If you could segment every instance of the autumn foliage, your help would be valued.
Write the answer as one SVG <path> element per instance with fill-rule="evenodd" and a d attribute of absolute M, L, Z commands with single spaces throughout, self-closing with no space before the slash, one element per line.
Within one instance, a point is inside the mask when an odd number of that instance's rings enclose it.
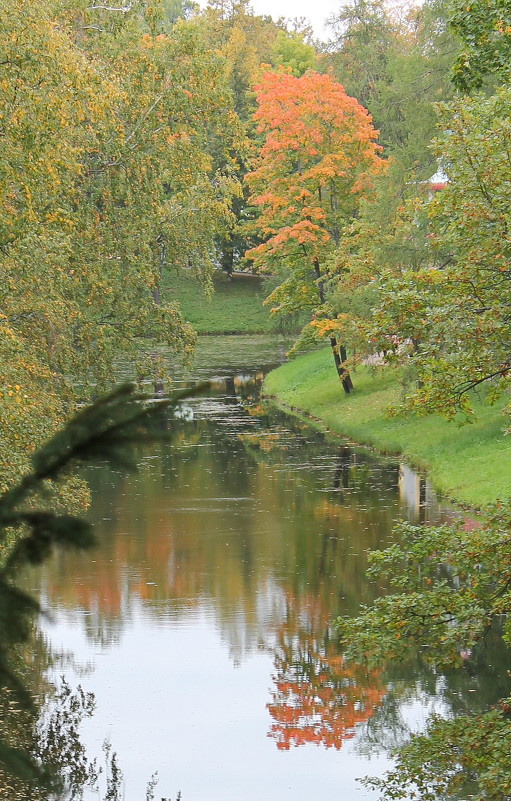
<path fill-rule="evenodd" d="M 375 143 L 377 133 L 366 110 L 329 76 L 309 71 L 299 78 L 281 71 L 265 73 L 256 89 L 258 105 L 255 117 L 264 140 L 251 173 L 246 176 L 251 192 L 251 202 L 258 212 L 254 226 L 263 241 L 248 251 L 245 255 L 258 270 L 276 272 L 284 279 L 268 298 L 274 311 L 285 314 L 301 312 L 317 319 L 329 319 L 332 315 L 328 302 L 329 260 L 357 212 L 361 200 L 370 193 L 374 176 L 382 171 L 384 164 L 379 154 L 381 147 Z M 329 336 L 338 373 L 347 392 L 352 388 L 345 366 L 345 349 Z"/>
<path fill-rule="evenodd" d="M 381 170 L 380 149 L 374 141 L 377 135 L 367 111 L 329 76 L 309 71 L 299 78 L 283 72 L 264 74 L 256 89 L 258 108 L 254 116 L 258 124 L 258 130 L 265 138 L 253 171 L 246 177 L 252 192 L 251 201 L 259 210 L 258 227 L 266 237 L 265 242 L 249 251 L 248 255 L 258 267 L 266 267 L 273 258 L 281 258 L 293 264 L 298 246 L 301 259 L 305 252 L 311 264 L 313 257 L 321 257 L 340 238 L 343 224 L 354 216 L 359 198 L 370 188 L 372 176 Z"/>
<path fill-rule="evenodd" d="M 73 410 L 75 400 L 110 384 L 116 357 L 130 355 L 139 375 L 165 378 L 165 363 L 139 344 L 149 335 L 186 355 L 193 347 L 194 333 L 174 301 L 161 295 L 162 276 L 170 269 L 183 268 L 205 281 L 213 268 L 216 240 L 232 222 L 230 205 L 239 188 L 228 158 L 221 159 L 226 143 L 230 155 L 238 128 L 219 58 L 207 49 L 197 30 L 183 24 L 159 34 L 140 13 L 139 4 L 127 4 L 125 14 L 99 5 L 79 11 L 49 0 L 28 4 L 15 0 L 0 3 L 0 127 L 2 138 L 0 160 L 0 368 L 0 412 L 0 489 L 27 469 L 29 455 Z M 222 132 L 213 157 L 208 141 Z"/>

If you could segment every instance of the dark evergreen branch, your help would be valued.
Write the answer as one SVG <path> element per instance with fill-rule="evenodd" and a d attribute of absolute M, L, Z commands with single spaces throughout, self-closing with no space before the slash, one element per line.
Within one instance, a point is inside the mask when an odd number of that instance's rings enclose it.
<path fill-rule="evenodd" d="M 76 465 L 100 460 L 109 462 L 112 466 L 132 470 L 137 468 L 135 446 L 168 437 L 157 427 L 162 411 L 176 405 L 182 398 L 189 397 L 203 390 L 204 384 L 157 402 L 138 392 L 133 384 L 125 384 L 80 412 L 32 457 L 33 470 L 0 497 L 0 542 L 5 542 L 7 531 L 15 531 L 14 542 L 0 566 L 0 686 L 12 692 L 14 700 L 27 709 L 33 708 L 33 702 L 28 691 L 12 666 L 11 655 L 13 646 L 28 641 L 34 615 L 41 611 L 38 602 L 12 584 L 12 578 L 23 565 L 41 563 L 56 545 L 83 549 L 91 546 L 95 541 L 91 525 L 78 517 L 30 508 L 47 480 L 54 482 Z M 45 787 L 51 784 L 48 772 L 22 749 L 14 749 L 0 739 L 0 762 L 11 775 L 40 782 Z"/>

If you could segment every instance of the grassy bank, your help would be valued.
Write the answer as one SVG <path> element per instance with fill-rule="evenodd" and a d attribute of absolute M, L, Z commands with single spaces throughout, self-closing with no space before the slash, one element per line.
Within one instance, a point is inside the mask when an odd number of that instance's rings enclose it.
<path fill-rule="evenodd" d="M 353 376 L 356 391 L 345 397 L 335 372 L 330 351 L 326 349 L 302 356 L 284 365 L 268 375 L 264 385 L 265 394 L 274 398 L 279 406 L 312 416 L 320 425 L 335 433 L 346 436 L 356 442 L 369 445 L 383 452 L 399 454 L 410 464 L 425 469 L 434 486 L 447 497 L 472 507 L 480 507 L 496 499 L 511 496 L 511 438 L 502 433 L 508 421 L 502 415 L 505 399 L 490 408 L 482 399 L 475 402 L 477 423 L 461 426 L 435 415 L 421 417 L 413 415 L 389 416 L 388 408 L 399 403 L 400 389 L 395 373 L 361 368 Z"/>
<path fill-rule="evenodd" d="M 266 294 L 261 279 L 255 276 L 235 275 L 230 280 L 221 270 L 214 275 L 214 291 L 209 299 L 205 296 L 202 288 L 192 277 L 185 274 L 172 274 L 166 279 L 163 289 L 164 300 L 178 300 L 184 316 L 199 333 L 225 334 L 234 333 L 269 333 L 275 330 L 275 322 L 271 319 L 269 309 L 262 304 Z"/>

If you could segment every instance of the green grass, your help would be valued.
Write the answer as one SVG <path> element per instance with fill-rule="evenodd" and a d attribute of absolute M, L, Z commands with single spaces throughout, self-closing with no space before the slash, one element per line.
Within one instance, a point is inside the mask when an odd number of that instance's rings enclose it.
<path fill-rule="evenodd" d="M 455 421 L 450 422 L 436 415 L 421 416 L 400 414 L 391 416 L 388 409 L 399 404 L 401 388 L 394 372 L 360 368 L 352 375 L 356 390 L 346 397 L 336 375 L 330 350 L 326 349 L 301 356 L 268 374 L 264 386 L 265 394 L 274 398 L 279 406 L 313 417 L 319 425 L 334 433 L 346 436 L 356 442 L 369 445 L 386 453 L 401 454 L 409 464 L 425 469 L 434 486 L 446 497 L 472 507 L 481 507 L 499 498 L 511 496 L 511 438 L 504 435 L 507 420 L 501 412 L 509 398 L 489 407 L 482 398 L 474 401 L 477 422 L 461 426 Z"/>
<path fill-rule="evenodd" d="M 167 277 L 163 289 L 163 299 L 168 300 L 177 300 L 185 317 L 199 333 L 223 334 L 236 333 L 270 333 L 276 330 L 275 322 L 271 318 L 269 309 L 262 304 L 266 294 L 260 278 L 249 276 L 234 276 L 230 281 L 223 272 L 219 271 L 214 274 L 214 291 L 210 298 L 206 297 L 202 288 L 191 274 L 172 274 Z"/>

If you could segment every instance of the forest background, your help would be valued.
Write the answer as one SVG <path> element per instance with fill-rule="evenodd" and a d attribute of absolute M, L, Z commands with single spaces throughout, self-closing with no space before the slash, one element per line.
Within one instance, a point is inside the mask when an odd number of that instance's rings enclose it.
<path fill-rule="evenodd" d="M 504 0 L 428 0 L 418 7 L 354 0 L 333 16 L 329 44 L 318 43 L 302 19 L 289 23 L 255 15 L 246 2 L 212 2 L 202 11 L 187 1 L 155 0 L 92 5 L 82 0 L 1 1 L 0 150 L 0 486 L 5 490 L 29 470 L 32 454 L 82 405 L 113 384 L 117 359 L 131 359 L 137 380 L 165 386 L 170 378 L 158 344 L 165 344 L 186 359 L 194 348 L 195 332 L 181 312 L 173 287 L 174 276 L 193 283 L 196 293 L 211 292 L 214 269 L 267 272 L 273 284 L 267 301 L 275 316 L 302 328 L 296 347 L 329 341 L 343 391 L 353 392 L 352 366 L 376 354 L 402 378 L 404 410 L 437 412 L 470 421 L 472 392 L 478 388 L 489 404 L 507 393 L 511 365 L 509 255 L 511 9 Z M 455 643 L 474 644 L 489 624 L 504 617 L 509 605 L 509 513 L 504 504 L 463 551 L 469 561 L 455 568 L 452 535 L 413 540 L 423 562 L 449 564 L 448 574 L 408 576 L 417 608 L 422 604 L 420 637 L 427 637 L 428 625 L 455 660 Z M 494 745 L 507 740 L 509 704 L 507 700 L 479 720 L 431 729 L 432 771 L 410 748 L 384 790 L 398 799 L 412 780 L 425 800 L 464 791 L 467 778 L 481 789 L 472 798 L 509 799 L 506 760 Z M 415 612 L 398 600 L 363 622 L 368 639 L 359 658 L 400 640 Z M 45 503 L 63 511 L 87 503 L 87 488 L 70 474 L 45 483 Z M 1 544 L 4 561 L 20 534 L 10 528 Z M 478 751 L 469 736 L 482 726 L 489 729 Z M 456 610 L 446 587 L 460 588 Z"/>

